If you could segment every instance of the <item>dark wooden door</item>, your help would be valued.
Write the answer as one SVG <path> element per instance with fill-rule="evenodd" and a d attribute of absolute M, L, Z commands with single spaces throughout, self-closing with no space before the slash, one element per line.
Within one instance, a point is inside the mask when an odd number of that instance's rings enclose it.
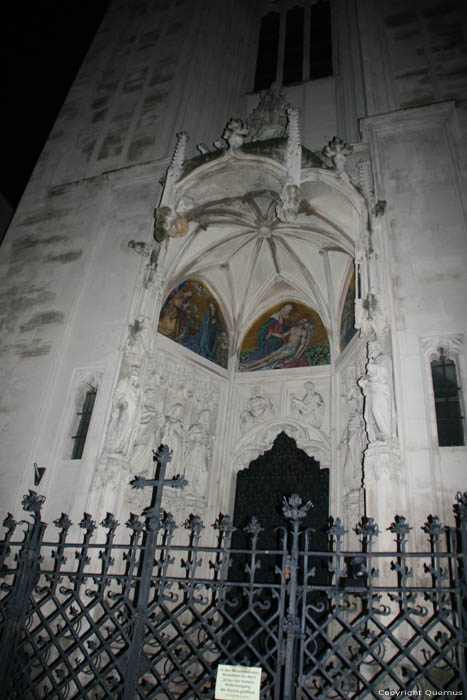
<path fill-rule="evenodd" d="M 238 529 L 233 538 L 233 547 L 244 548 L 248 546 L 249 538 L 243 529 L 254 515 L 264 529 L 257 544 L 260 549 L 279 549 L 281 532 L 277 529 L 286 524 L 282 511 L 283 498 L 296 493 L 306 502 L 311 501 L 313 505 L 303 522 L 301 529 L 312 528 L 310 535 L 310 550 L 327 551 L 327 531 L 329 514 L 329 469 L 321 469 L 317 461 L 298 448 L 295 441 L 282 432 L 277 437 L 271 449 L 255 460 L 245 469 L 238 472 L 234 512 L 234 525 Z M 258 580 L 269 581 L 274 574 L 273 567 L 269 565 L 269 570 L 265 569 L 258 573 Z M 235 563 L 236 576 L 241 576 L 241 560 Z"/>

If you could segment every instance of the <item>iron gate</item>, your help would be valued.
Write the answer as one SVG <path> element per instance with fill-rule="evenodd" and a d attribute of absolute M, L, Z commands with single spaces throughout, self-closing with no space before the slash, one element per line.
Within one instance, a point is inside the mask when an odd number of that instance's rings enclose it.
<path fill-rule="evenodd" d="M 185 523 L 187 543 L 177 544 L 181 530 L 160 506 L 164 485 L 183 487 L 184 479 L 164 480 L 169 451 L 163 447 L 158 454 L 158 477 L 154 480 L 134 479 L 133 487 L 154 486 L 153 504 L 142 517 L 130 516 L 121 540 L 117 542 L 118 523 L 110 513 L 101 524 L 107 532 L 105 542 L 94 541 L 95 523 L 87 513 L 79 524 L 83 534 L 79 543 L 69 541 L 70 519 L 64 514 L 55 523 L 58 533 L 51 542 L 45 539 L 46 525 L 41 518 L 42 497 L 31 491 L 23 500 L 24 509 L 33 515 L 25 522 L 21 541 L 13 539 L 17 524 L 10 514 L 4 522 L 6 533 L 1 551 L 0 646 L 1 687 L 6 699 L 113 698 L 120 700 L 146 699 L 213 698 L 218 663 L 262 667 L 261 700 L 304 698 L 378 698 L 396 695 L 459 695 L 467 690 L 465 663 L 466 605 L 467 493 L 457 495 L 458 529 L 443 527 L 437 517 L 430 517 L 424 527 L 428 544 L 424 552 L 407 552 L 409 526 L 403 517 L 396 517 L 391 529 L 396 544 L 393 552 L 374 551 L 379 528 L 369 517 L 356 528 L 362 545 L 358 552 L 342 552 L 343 527 L 338 519 L 329 526 L 329 552 L 309 552 L 307 532 L 300 532 L 300 523 L 311 503 L 303 504 L 297 494 L 283 500 L 284 525 L 278 550 L 261 550 L 261 525 L 253 518 L 247 529 L 252 541 L 248 550 L 233 550 L 229 544 L 234 529 L 228 516 L 218 518 L 216 547 L 202 545 L 203 522 L 194 515 Z M 231 563 L 237 556 L 247 557 L 244 578 L 237 582 L 228 577 Z M 260 566 L 273 566 L 276 573 L 275 583 L 257 583 L 256 576 Z M 324 567 L 330 576 L 326 585 L 313 583 L 318 569 Z"/>

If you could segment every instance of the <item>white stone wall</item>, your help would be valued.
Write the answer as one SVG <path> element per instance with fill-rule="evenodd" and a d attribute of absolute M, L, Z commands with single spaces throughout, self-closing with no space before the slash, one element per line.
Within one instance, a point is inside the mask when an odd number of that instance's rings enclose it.
<path fill-rule="evenodd" d="M 369 141 L 375 168 L 378 197 L 387 201 L 384 229 L 386 241 L 384 254 L 390 266 L 388 295 L 392 303 L 393 325 L 394 366 L 399 433 L 404 454 L 408 494 L 418 494 L 409 501 L 410 517 L 417 522 L 429 512 L 435 512 L 447 521 L 452 519 L 452 505 L 456 491 L 467 487 L 466 447 L 446 448 L 438 446 L 429 359 L 423 348 L 429 338 L 434 336 L 438 347 L 446 343 L 453 334 L 463 339 L 467 328 L 466 298 L 467 290 L 465 271 L 467 235 L 463 184 L 455 141 L 456 117 L 454 103 L 447 102 L 366 119 L 363 124 L 364 137 Z M 467 388 L 462 369 L 465 365 L 465 345 L 462 341 L 457 349 L 464 402 Z"/>

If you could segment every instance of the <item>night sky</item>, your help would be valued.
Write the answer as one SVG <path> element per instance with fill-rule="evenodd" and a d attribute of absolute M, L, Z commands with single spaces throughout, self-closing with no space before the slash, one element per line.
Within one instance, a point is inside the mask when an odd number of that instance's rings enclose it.
<path fill-rule="evenodd" d="M 111 0 L 35 0 L 28 3 L 7 3 L 0 11 L 0 41 L 3 100 L 2 98 L 3 135 L 0 191 L 13 207 L 17 205 L 31 173 L 95 33 Z"/>

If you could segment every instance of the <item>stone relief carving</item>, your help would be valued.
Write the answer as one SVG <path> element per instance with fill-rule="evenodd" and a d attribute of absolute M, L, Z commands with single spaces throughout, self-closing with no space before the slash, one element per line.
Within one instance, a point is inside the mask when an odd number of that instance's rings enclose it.
<path fill-rule="evenodd" d="M 287 121 L 286 112 L 287 108 L 291 106 L 287 101 L 284 94 L 274 83 L 270 88 L 261 92 L 258 105 L 251 112 L 246 121 L 246 125 L 250 131 L 252 140 L 261 140 L 284 137 L 286 132 L 286 127 Z"/>
<path fill-rule="evenodd" d="M 250 433 L 245 439 L 241 439 L 232 459 L 232 466 L 235 471 L 245 468 L 256 458 L 271 448 L 278 434 L 284 432 L 296 441 L 298 447 L 320 462 L 321 467 L 326 468 L 330 466 L 330 445 L 327 436 L 320 430 L 309 425 L 294 419 L 269 422 L 265 425 L 258 425 L 254 433 Z"/>
<path fill-rule="evenodd" d="M 131 471 L 136 474 L 143 476 L 152 471 L 152 464 L 153 450 L 157 449 L 161 442 L 159 438 L 160 432 L 160 428 L 163 418 L 162 409 L 156 405 L 156 393 L 154 389 L 150 387 L 144 391 L 141 414 L 136 434 L 133 453 L 131 463 Z"/>
<path fill-rule="evenodd" d="M 155 472 L 151 453 L 162 443 L 168 444 L 174 455 L 167 467 L 167 478 L 186 472 L 189 485 L 182 491 L 167 487 L 164 497 L 164 507 L 172 511 L 180 523 L 190 514 L 195 498 L 197 513 L 205 509 L 209 467 L 214 447 L 215 431 L 211 428 L 219 400 L 221 381 L 187 365 L 160 349 L 148 363 L 144 393 L 140 399 L 140 419 L 137 426 L 130 466 L 130 473 L 141 475 Z M 149 495 L 142 491 L 125 489 L 126 504 L 138 511 L 149 505 Z"/>
<path fill-rule="evenodd" d="M 151 244 L 140 241 L 130 240 L 128 243 L 128 247 L 134 250 L 138 254 L 147 259 L 147 261 L 143 283 L 143 287 L 147 288 L 154 279 L 157 268 L 158 258 L 160 250 L 160 243 Z"/>
<path fill-rule="evenodd" d="M 254 386 L 251 390 L 250 397 L 247 401 L 245 407 L 240 414 L 240 426 L 242 431 L 247 431 L 256 424 L 274 417 L 274 411 L 272 402 L 270 398 L 263 395 L 259 386 Z"/>
<path fill-rule="evenodd" d="M 338 449 L 342 449 L 344 453 L 343 470 L 343 476 L 344 494 L 347 494 L 356 489 L 361 489 L 363 475 L 362 468 L 363 452 L 366 446 L 366 439 L 365 424 L 362 413 L 362 394 L 356 386 L 347 398 L 348 416 L 348 420 L 338 447 Z"/>
<path fill-rule="evenodd" d="M 363 396 L 357 385 L 357 381 L 364 373 L 367 359 L 366 354 L 366 346 L 362 346 L 361 350 L 355 357 L 353 362 L 344 372 L 342 378 L 342 386 L 341 395 L 345 402 L 345 406 L 347 406 L 347 397 L 351 395 L 354 391 L 358 391 L 361 401 Z"/>
<path fill-rule="evenodd" d="M 302 200 L 302 192 L 299 185 L 287 183 L 282 189 L 280 195 L 280 201 L 276 207 L 276 214 L 278 219 L 286 223 L 292 222 L 296 220 Z"/>
<path fill-rule="evenodd" d="M 435 360 L 439 360 L 442 351 L 445 357 L 452 359 L 461 354 L 465 351 L 464 338 L 463 334 L 453 334 L 451 335 L 437 335 L 421 339 L 422 346 L 426 357 L 430 361 Z"/>
<path fill-rule="evenodd" d="M 128 376 L 121 379 L 118 384 L 113 397 L 111 418 L 107 434 L 106 445 L 106 451 L 115 454 L 127 455 L 129 450 L 139 404 L 140 392 L 139 377 L 140 379 L 140 368 L 137 366 L 131 366 L 129 370 Z"/>
<path fill-rule="evenodd" d="M 210 422 L 211 418 L 209 410 L 203 409 L 199 414 L 187 431 L 185 439 L 184 470 L 183 470 L 185 478 L 188 482 L 187 492 L 191 495 L 200 498 L 205 498 L 207 489 L 208 481 L 209 466 L 212 452 L 212 436 L 210 430 Z"/>
<path fill-rule="evenodd" d="M 150 328 L 150 320 L 142 316 L 138 316 L 128 328 L 128 334 L 125 345 L 125 360 L 127 364 L 140 367 L 144 356 L 148 354 L 153 340 Z"/>
<path fill-rule="evenodd" d="M 389 332 L 389 324 L 386 316 L 382 309 L 381 298 L 374 294 L 370 293 L 364 298 L 357 299 L 355 303 L 355 325 L 361 332 L 365 336 L 369 337 L 373 336 L 382 337 L 387 336 Z"/>
<path fill-rule="evenodd" d="M 369 443 L 380 442 L 388 443 L 396 437 L 396 427 L 392 375 L 392 361 L 379 339 L 368 342 L 368 360 L 366 368 L 366 374 L 357 381 L 365 396 L 365 408 L 364 415 Z"/>
<path fill-rule="evenodd" d="M 176 395 L 185 400 L 191 399 L 202 407 L 215 410 L 218 404 L 220 388 L 219 381 L 203 373 L 197 372 L 194 368 L 170 358 L 164 353 L 159 353 L 149 369 L 150 381 L 151 385 L 158 388 L 160 394 Z"/>
<path fill-rule="evenodd" d="M 305 382 L 304 385 L 305 394 L 301 398 L 295 394 L 291 394 L 290 403 L 292 412 L 302 417 L 306 417 L 312 426 L 317 428 L 321 428 L 323 422 L 325 409 L 325 403 L 323 397 L 315 390 L 315 386 L 313 382 Z"/>
<path fill-rule="evenodd" d="M 375 485 L 379 480 L 384 482 L 389 480 L 396 481 L 401 485 L 404 481 L 402 455 L 398 443 L 389 444 L 379 443 L 376 442 L 369 445 L 365 452 L 364 467 L 364 480 L 367 496 L 367 500 L 371 500 L 369 495 L 378 491 Z"/>
<path fill-rule="evenodd" d="M 229 120 L 223 134 L 223 138 L 228 144 L 231 149 L 240 148 L 249 134 L 249 130 L 243 121 L 239 119 L 233 118 Z"/>
<path fill-rule="evenodd" d="M 343 173 L 346 159 L 353 151 L 353 147 L 335 135 L 332 140 L 323 148 L 322 155 L 324 162 L 329 166 L 334 167 L 334 168 L 338 174 Z"/>
<path fill-rule="evenodd" d="M 172 460 L 168 463 L 166 474 L 167 478 L 183 473 L 183 443 L 185 431 L 183 422 L 184 418 L 184 407 L 182 403 L 175 403 L 164 418 L 160 427 L 160 444 L 167 444 L 172 453 Z"/>

